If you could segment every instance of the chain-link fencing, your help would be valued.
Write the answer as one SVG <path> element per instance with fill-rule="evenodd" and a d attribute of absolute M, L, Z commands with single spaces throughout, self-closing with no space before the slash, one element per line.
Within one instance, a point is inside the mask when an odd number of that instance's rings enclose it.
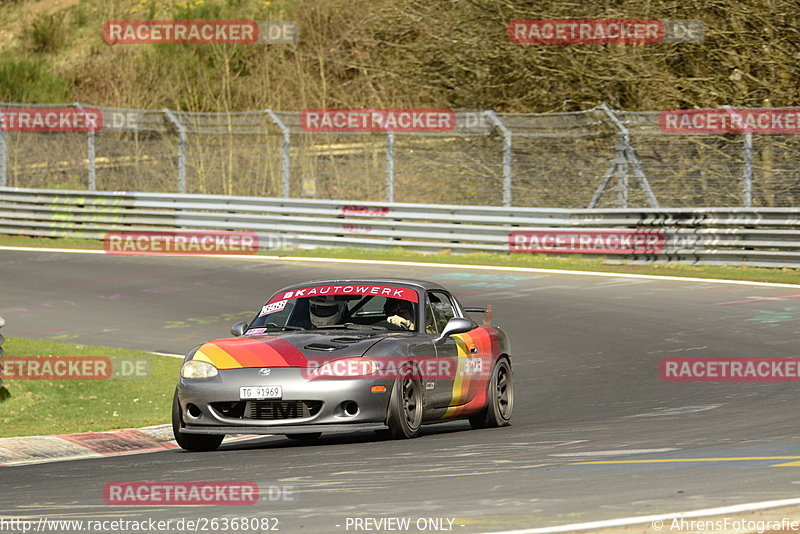
<path fill-rule="evenodd" d="M 618 111 L 603 105 L 587 111 L 567 113 L 515 114 L 476 110 L 456 111 L 456 128 L 444 133 L 315 133 L 303 129 L 299 112 L 269 110 L 233 113 L 195 113 L 164 110 L 101 108 L 103 128 L 89 132 L 34 133 L 0 128 L 0 186 L 54 189 L 193 193 L 268 197 L 536 207 L 800 207 L 800 135 L 748 133 L 669 133 L 660 126 L 660 112 Z M 6 111 L 36 105 L 0 104 Z M 80 103 L 56 106 L 81 108 Z"/>

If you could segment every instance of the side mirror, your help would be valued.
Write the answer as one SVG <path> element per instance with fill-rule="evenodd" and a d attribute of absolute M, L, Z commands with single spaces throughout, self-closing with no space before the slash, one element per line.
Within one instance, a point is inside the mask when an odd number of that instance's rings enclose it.
<path fill-rule="evenodd" d="M 434 340 L 434 344 L 439 344 L 445 341 L 451 335 L 463 333 L 470 331 L 475 327 L 473 322 L 469 319 L 458 317 L 452 317 L 445 326 L 441 334 Z"/>
<path fill-rule="evenodd" d="M 239 337 L 243 335 L 246 331 L 248 326 L 248 322 L 236 322 L 231 328 L 231 334 L 235 337 Z"/>

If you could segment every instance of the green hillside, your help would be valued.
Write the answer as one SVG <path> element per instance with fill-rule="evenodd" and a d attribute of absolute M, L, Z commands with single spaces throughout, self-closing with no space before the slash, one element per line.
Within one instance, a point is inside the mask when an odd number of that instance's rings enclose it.
<path fill-rule="evenodd" d="M 800 8 L 795 1 L 767 0 L 635 0 L 575 3 L 562 0 L 513 1 L 509 0 L 234 0 L 144 1 L 84 0 L 6 0 L 0 4 L 0 100 L 8 102 L 80 102 L 110 106 L 215 111 L 258 109 L 300 109 L 306 107 L 403 106 L 424 105 L 526 112 L 587 109 L 603 101 L 621 109 L 642 110 L 729 105 L 744 106 L 795 106 L 800 99 Z M 107 45 L 102 38 L 103 24 L 110 19 L 173 19 L 295 20 L 301 29 L 299 43 L 290 45 Z M 607 18 L 695 19 L 705 23 L 705 39 L 698 44 L 516 44 L 507 35 L 507 22 L 518 19 Z"/>

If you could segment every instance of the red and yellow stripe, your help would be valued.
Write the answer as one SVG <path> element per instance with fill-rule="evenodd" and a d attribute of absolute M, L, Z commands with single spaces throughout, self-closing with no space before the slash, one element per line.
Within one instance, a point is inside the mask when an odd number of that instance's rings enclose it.
<path fill-rule="evenodd" d="M 295 347 L 290 343 L 282 339 L 228 338 L 206 343 L 197 350 L 193 359 L 210 363 L 219 369 L 229 369 L 263 367 L 306 367 L 308 362 L 305 356 Z"/>
<path fill-rule="evenodd" d="M 481 326 L 467 333 L 452 336 L 456 342 L 458 353 L 458 365 L 454 381 L 450 406 L 446 411 L 442 418 L 458 417 L 476 412 L 483 408 L 487 400 L 487 389 L 493 365 L 499 356 L 499 342 L 496 330 L 488 326 Z M 467 373 L 465 369 L 468 357 L 470 359 L 480 358 L 482 361 L 480 373 Z M 471 352 L 472 348 L 478 348 L 476 353 Z"/>

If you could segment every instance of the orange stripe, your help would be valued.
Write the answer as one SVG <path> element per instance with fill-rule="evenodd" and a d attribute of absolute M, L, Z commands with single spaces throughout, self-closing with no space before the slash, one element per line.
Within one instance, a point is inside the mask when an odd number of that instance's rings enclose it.
<path fill-rule="evenodd" d="M 193 359 L 204 361 L 207 361 L 219 369 L 228 369 L 241 368 L 242 366 L 239 362 L 223 349 L 215 344 L 214 342 L 210 342 L 203 345 L 195 354 Z"/>

